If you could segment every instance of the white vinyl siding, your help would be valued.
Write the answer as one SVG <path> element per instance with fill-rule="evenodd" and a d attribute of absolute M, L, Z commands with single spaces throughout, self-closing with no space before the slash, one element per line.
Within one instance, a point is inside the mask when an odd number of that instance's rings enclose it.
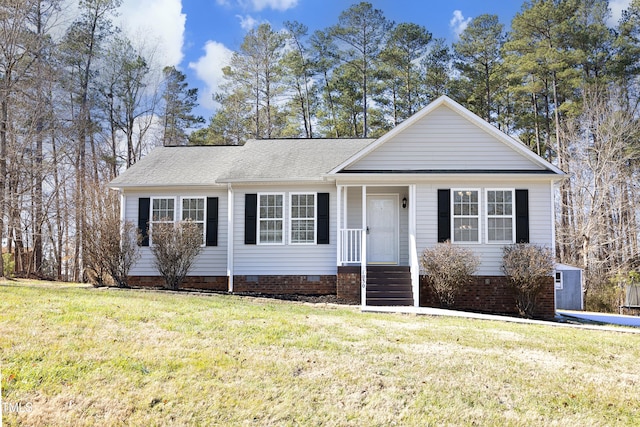
<path fill-rule="evenodd" d="M 188 198 L 195 198 L 218 197 L 218 246 L 204 246 L 201 252 L 189 273 L 194 276 L 225 276 L 227 271 L 227 257 L 226 253 L 227 245 L 227 189 L 215 188 L 210 190 L 177 189 L 173 190 L 157 190 L 153 192 L 131 191 L 125 192 L 125 219 L 137 225 L 138 217 L 138 201 L 139 197 L 160 198 L 170 198 L 177 199 L 176 195 Z M 154 265 L 154 258 L 149 247 L 140 247 L 140 257 L 130 272 L 131 276 L 158 276 L 159 274 Z"/>
<path fill-rule="evenodd" d="M 239 275 L 335 275 L 337 270 L 336 261 L 336 244 L 335 239 L 336 231 L 336 188 L 334 184 L 328 184 L 292 185 L 234 186 L 234 198 L 235 202 L 234 211 L 234 274 Z M 245 194 L 254 194 L 277 193 L 285 195 L 287 201 L 292 193 L 330 193 L 330 240 L 330 244 L 297 245 L 293 244 L 273 245 L 250 245 L 244 244 L 244 212 Z M 285 209 L 285 225 L 289 222 L 290 214 L 289 209 Z"/>
<path fill-rule="evenodd" d="M 422 183 L 417 185 L 416 216 L 417 246 L 419 256 L 425 248 L 435 246 L 437 242 L 437 190 L 445 188 L 496 188 L 498 184 L 509 181 L 510 177 L 503 177 L 499 183 L 495 180 L 477 181 L 456 180 L 451 182 L 441 183 Z M 549 182 L 532 183 L 528 182 L 521 182 L 513 185 L 516 189 L 529 189 L 529 222 L 530 242 L 536 244 L 552 248 L 553 244 L 552 203 L 551 187 Z M 495 275 L 500 276 L 504 274 L 501 270 L 503 244 L 486 244 L 486 227 L 482 227 L 481 244 L 458 243 L 458 245 L 470 248 L 481 260 L 481 264 L 475 275 Z"/>
<path fill-rule="evenodd" d="M 315 193 L 290 193 L 290 218 L 289 235 L 291 244 L 316 244 L 316 218 L 317 214 L 316 205 L 316 197 Z"/>
<path fill-rule="evenodd" d="M 489 170 L 542 170 L 543 168 L 457 113 L 443 105 L 433 111 L 428 115 L 396 135 L 353 165 L 349 166 L 346 170 Z"/>

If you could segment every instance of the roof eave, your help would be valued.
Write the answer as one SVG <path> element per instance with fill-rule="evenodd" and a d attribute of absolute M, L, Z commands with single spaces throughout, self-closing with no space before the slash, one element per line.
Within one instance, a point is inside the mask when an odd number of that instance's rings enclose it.
<path fill-rule="evenodd" d="M 175 188 L 201 188 L 222 187 L 226 188 L 226 184 L 223 185 L 219 183 L 180 183 L 178 184 L 174 183 L 169 184 L 129 184 L 115 185 L 109 184 L 109 188 L 116 190 L 130 190 L 141 189 L 146 190 L 154 188 L 170 189 Z"/>
<path fill-rule="evenodd" d="M 298 177 L 290 178 L 229 178 L 217 180 L 219 184 L 270 184 L 281 183 L 285 184 L 298 183 L 322 183 L 327 182 L 323 175 L 316 177 L 306 177 L 302 178 Z"/>
<path fill-rule="evenodd" d="M 554 172 L 517 172 L 519 173 L 496 171 L 490 172 L 471 172 L 467 173 L 451 172 L 417 173 L 399 173 L 387 172 L 383 173 L 377 172 L 354 173 L 346 172 L 328 175 L 326 177 L 339 182 L 343 182 L 347 181 L 354 182 L 391 182 L 389 183 L 402 182 L 447 181 L 464 179 L 469 180 L 501 181 L 504 182 L 506 177 L 511 182 L 521 181 L 538 182 L 558 182 L 565 178 L 566 174 L 558 174 Z"/>

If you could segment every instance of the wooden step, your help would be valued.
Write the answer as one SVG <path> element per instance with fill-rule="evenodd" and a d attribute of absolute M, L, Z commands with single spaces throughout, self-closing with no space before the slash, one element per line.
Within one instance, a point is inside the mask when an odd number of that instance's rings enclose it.
<path fill-rule="evenodd" d="M 368 266 L 367 271 L 367 305 L 378 306 L 409 306 L 413 305 L 413 292 L 411 278 L 410 268 L 406 266 Z"/>

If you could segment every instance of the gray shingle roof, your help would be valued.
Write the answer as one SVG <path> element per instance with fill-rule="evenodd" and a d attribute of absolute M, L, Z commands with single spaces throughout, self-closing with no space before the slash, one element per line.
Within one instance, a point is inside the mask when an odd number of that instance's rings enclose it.
<path fill-rule="evenodd" d="M 375 140 L 372 139 L 281 139 L 279 140 L 249 140 L 243 148 L 242 161 L 235 162 L 222 181 L 279 180 L 317 180 L 364 147 Z"/>
<path fill-rule="evenodd" d="M 187 186 L 200 186 L 222 184 L 227 182 L 294 181 L 320 180 L 323 175 L 375 140 L 373 139 L 282 139 L 278 140 L 250 140 L 243 146 L 210 146 L 158 147 L 133 166 L 111 181 L 110 186 L 114 188 L 137 187 Z"/>

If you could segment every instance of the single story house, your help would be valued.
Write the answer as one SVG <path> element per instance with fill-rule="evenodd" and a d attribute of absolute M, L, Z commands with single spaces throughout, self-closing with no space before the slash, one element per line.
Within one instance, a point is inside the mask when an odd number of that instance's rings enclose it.
<path fill-rule="evenodd" d="M 136 222 L 144 237 L 141 260 L 131 269 L 130 283 L 139 286 L 162 284 L 153 262 L 148 231 L 156 222 L 190 219 L 202 224 L 204 247 L 184 286 L 234 292 L 254 292 L 268 294 L 336 294 L 341 298 L 367 305 L 430 305 L 435 302 L 420 274 L 419 257 L 423 250 L 446 240 L 472 249 L 482 260 L 474 282 L 455 305 L 462 309 L 508 313 L 515 312 L 514 300 L 501 271 L 502 247 L 517 242 L 529 242 L 554 248 L 554 183 L 563 178 L 563 172 L 515 140 L 444 95 L 378 139 L 296 139 L 250 140 L 243 146 L 210 146 L 158 147 L 109 184 L 121 193 L 122 219 Z M 543 296 L 540 316 L 554 316 L 554 290 L 552 276 Z"/>

